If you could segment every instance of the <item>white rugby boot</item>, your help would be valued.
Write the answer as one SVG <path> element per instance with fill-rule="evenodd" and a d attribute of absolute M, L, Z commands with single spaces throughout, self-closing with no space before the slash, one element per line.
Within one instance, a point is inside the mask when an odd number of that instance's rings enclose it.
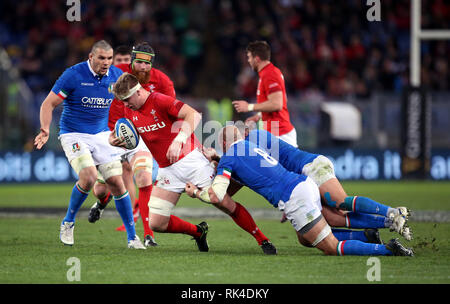
<path fill-rule="evenodd" d="M 66 245 L 72 246 L 74 243 L 74 238 L 73 234 L 74 228 L 74 222 L 64 222 L 60 227 L 60 241 Z"/>
<path fill-rule="evenodd" d="M 134 240 L 130 240 L 128 243 L 128 248 L 135 249 L 143 249 L 145 250 L 146 248 L 142 243 L 137 235 L 136 235 Z"/>
<path fill-rule="evenodd" d="M 408 219 L 410 215 L 410 212 L 408 208 L 404 207 L 397 207 L 396 209 L 398 210 L 398 214 L 390 214 L 389 217 L 392 223 L 390 227 L 390 231 L 394 231 L 398 233 L 402 236 L 409 242 L 412 238 L 412 230 L 407 224 Z"/>

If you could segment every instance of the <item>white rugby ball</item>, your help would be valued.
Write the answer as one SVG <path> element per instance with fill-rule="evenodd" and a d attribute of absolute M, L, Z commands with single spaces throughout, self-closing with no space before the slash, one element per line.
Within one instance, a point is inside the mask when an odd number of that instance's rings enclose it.
<path fill-rule="evenodd" d="M 135 127 L 131 121 L 129 119 L 125 118 L 121 118 L 119 119 L 118 119 L 115 125 L 115 131 L 116 137 L 121 138 L 122 138 L 125 144 L 127 149 L 132 149 L 136 148 L 139 142 L 139 135 Z"/>

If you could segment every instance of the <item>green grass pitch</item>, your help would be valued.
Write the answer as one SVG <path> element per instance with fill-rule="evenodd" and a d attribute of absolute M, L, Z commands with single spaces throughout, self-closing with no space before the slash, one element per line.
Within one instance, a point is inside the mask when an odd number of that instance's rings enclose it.
<path fill-rule="evenodd" d="M 75 230 L 75 246 L 62 246 L 58 237 L 61 217 L 4 217 L 0 218 L 0 283 L 78 283 L 67 280 L 67 273 L 71 266 L 66 263 L 71 256 L 80 260 L 80 284 L 98 283 L 217 284 L 265 283 L 272 284 L 323 283 L 374 283 L 367 281 L 368 257 L 336 257 L 324 256 L 319 250 L 304 247 L 298 244 L 293 228 L 288 223 L 280 224 L 277 220 L 257 219 L 258 225 L 277 247 L 279 252 L 278 256 L 265 256 L 253 238 L 236 226 L 232 220 L 227 218 L 188 218 L 194 224 L 206 219 L 210 226 L 209 239 L 210 253 L 199 253 L 194 241 L 185 235 L 155 234 L 160 246 L 140 251 L 126 249 L 126 233 L 113 230 L 121 223 L 119 218 L 105 218 L 92 225 L 85 218 L 78 218 Z M 416 256 L 412 258 L 398 257 L 380 257 L 381 283 L 450 283 L 450 223 L 410 222 L 415 238 L 410 243 L 400 238 L 402 243 L 415 248 Z M 367 196 L 394 206 L 400 204 L 408 206 L 413 210 L 429 210 L 448 211 L 450 207 L 450 182 L 345 182 L 344 186 L 348 193 Z M 72 185 L 50 185 L 0 186 L 0 208 L 19 207 L 57 207 L 66 208 Z M 238 194 L 238 200 L 249 208 L 273 208 L 258 195 L 246 190 Z M 184 196 L 179 206 L 213 208 Z M 398 236 L 386 229 L 381 232 L 382 239 L 387 240 Z M 90 195 L 83 208 L 89 208 L 94 199 Z M 136 225 L 138 233 L 142 236 L 142 228 L 140 220 Z"/>

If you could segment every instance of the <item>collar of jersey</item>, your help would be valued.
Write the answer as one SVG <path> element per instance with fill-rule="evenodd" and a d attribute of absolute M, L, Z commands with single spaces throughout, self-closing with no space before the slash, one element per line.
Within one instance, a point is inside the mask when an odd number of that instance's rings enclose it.
<path fill-rule="evenodd" d="M 90 71 L 93 75 L 94 77 L 99 76 L 100 76 L 100 75 L 94 72 L 90 65 L 89 59 L 88 58 L 87 63 L 88 67 Z M 109 72 L 109 68 L 106 73 L 106 76 L 108 76 Z"/>

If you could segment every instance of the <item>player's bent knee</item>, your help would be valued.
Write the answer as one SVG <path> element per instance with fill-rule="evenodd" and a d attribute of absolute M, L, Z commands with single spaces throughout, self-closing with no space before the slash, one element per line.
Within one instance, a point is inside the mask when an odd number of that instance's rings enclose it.
<path fill-rule="evenodd" d="M 315 247 L 325 239 L 327 238 L 330 233 L 332 233 L 330 226 L 327 223 L 317 235 L 313 242 L 310 244 L 314 247 Z"/>
<path fill-rule="evenodd" d="M 82 169 L 79 173 L 78 175 L 79 179 L 78 178 L 78 183 L 83 189 L 90 190 L 95 185 L 96 179 L 96 171 L 95 167 L 90 166 L 92 167 L 87 167 Z"/>
<path fill-rule="evenodd" d="M 337 255 L 337 250 L 338 242 L 337 240 L 332 233 L 330 233 L 320 242 L 315 246 L 317 248 L 324 252 L 324 254 L 329 255 Z"/>
<path fill-rule="evenodd" d="M 151 196 L 150 200 L 148 204 L 149 209 L 149 213 L 152 215 L 154 214 L 166 217 L 170 217 L 170 216 L 175 205 L 169 201 L 159 198 L 160 197 Z"/>
<path fill-rule="evenodd" d="M 149 226 L 153 231 L 158 232 L 165 232 L 167 229 L 170 218 L 165 216 L 163 216 L 156 214 L 150 214 L 149 217 Z"/>
<path fill-rule="evenodd" d="M 105 184 L 104 183 L 100 183 L 99 184 L 98 179 L 93 188 L 93 193 L 97 198 L 105 196 L 108 190 Z"/>
<path fill-rule="evenodd" d="M 134 175 L 138 174 L 142 172 L 148 173 L 151 177 L 152 173 L 152 171 L 153 163 L 151 158 L 147 156 L 140 156 L 138 157 L 137 157 L 133 164 L 132 169 L 134 173 Z"/>
<path fill-rule="evenodd" d="M 327 206 L 323 206 L 322 211 L 322 213 L 324 217 L 328 224 L 332 227 L 345 227 L 345 215 L 341 211 L 331 207 Z"/>
<path fill-rule="evenodd" d="M 111 162 L 104 164 L 99 165 L 98 168 L 99 171 L 103 177 L 104 180 L 107 181 L 112 177 L 117 176 L 121 176 L 122 174 L 122 165 L 119 159 Z"/>
<path fill-rule="evenodd" d="M 298 240 L 300 244 L 306 247 L 313 247 L 310 242 L 305 239 L 301 234 L 297 232 L 297 234 Z"/>
<path fill-rule="evenodd" d="M 331 231 L 330 227 L 325 222 L 325 226 L 322 228 L 320 228 L 320 224 L 323 220 L 323 215 L 321 214 L 302 227 L 297 231 L 298 239 L 301 244 L 308 247 L 314 247 L 324 239 Z"/>
<path fill-rule="evenodd" d="M 302 171 L 303 174 L 311 178 L 317 185 L 319 187 L 324 183 L 331 179 L 336 177 L 333 164 L 328 158 L 322 155 L 317 156 L 311 163 L 305 165 Z"/>

